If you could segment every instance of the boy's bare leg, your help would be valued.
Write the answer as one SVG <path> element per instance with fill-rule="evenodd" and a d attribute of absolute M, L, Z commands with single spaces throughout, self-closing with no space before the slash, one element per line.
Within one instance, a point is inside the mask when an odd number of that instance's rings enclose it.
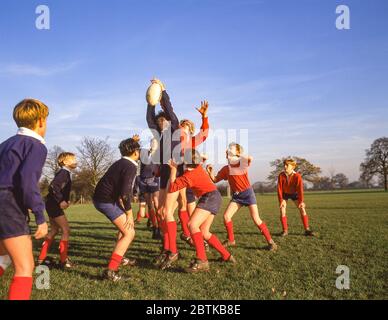
<path fill-rule="evenodd" d="M 309 222 L 309 218 L 306 211 L 305 207 L 305 203 L 298 204 L 298 202 L 296 201 L 294 201 L 295 204 L 299 210 L 302 221 L 305 231 L 305 235 L 308 236 L 315 236 L 316 234 L 310 229 Z"/>
<path fill-rule="evenodd" d="M 228 206 L 225 212 L 224 213 L 224 224 L 227 231 L 227 235 L 228 239 L 224 241 L 223 245 L 228 246 L 235 246 L 236 244 L 234 234 L 233 223 L 232 219 L 235 214 L 242 206 L 239 204 L 235 202 L 231 201 Z"/>
<path fill-rule="evenodd" d="M 2 243 L 5 249 L 9 254 L 13 263 L 14 269 L 15 270 L 13 279 L 9 289 L 9 300 L 29 300 L 32 291 L 33 279 L 32 277 L 34 268 L 34 263 L 31 238 L 28 234 L 23 236 L 3 240 Z"/>
<path fill-rule="evenodd" d="M 65 215 L 54 218 L 56 225 L 60 228 L 62 233 L 59 247 L 60 253 L 60 261 L 63 267 L 70 268 L 74 267 L 73 263 L 68 258 L 68 250 L 70 233 L 70 229 L 69 224 L 67 219 Z"/>
<path fill-rule="evenodd" d="M 45 262 L 48 252 L 49 252 L 52 245 L 55 240 L 56 235 L 60 232 L 60 227 L 56 222 L 54 218 L 49 218 L 50 226 L 50 231 L 47 235 L 43 243 L 42 242 L 42 246 L 38 260 L 38 264 L 42 264 L 44 262 L 47 264 L 51 262 L 48 260 Z"/>
<path fill-rule="evenodd" d="M 273 251 L 277 249 L 277 247 L 271 236 L 266 224 L 260 219 L 258 208 L 256 204 L 249 206 L 249 208 L 250 214 L 252 219 L 263 235 L 269 245 L 269 250 Z"/>
<path fill-rule="evenodd" d="M 283 232 L 282 230 L 281 236 L 283 237 L 288 235 L 288 226 L 286 213 L 287 203 L 284 199 L 280 205 L 280 219 L 282 226 Z"/>

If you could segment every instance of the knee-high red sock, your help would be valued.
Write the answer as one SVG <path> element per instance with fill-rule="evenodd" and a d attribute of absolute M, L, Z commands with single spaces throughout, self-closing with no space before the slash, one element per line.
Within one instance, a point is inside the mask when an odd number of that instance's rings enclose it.
<path fill-rule="evenodd" d="M 54 240 L 55 239 L 46 238 L 42 245 L 41 251 L 38 259 L 42 261 L 45 259 L 46 259 L 47 255 Z"/>
<path fill-rule="evenodd" d="M 259 229 L 265 238 L 269 244 L 272 239 L 271 235 L 268 229 L 266 224 L 263 222 L 262 224 L 258 226 Z"/>
<path fill-rule="evenodd" d="M 223 260 L 225 260 L 225 261 L 229 259 L 231 255 L 229 251 L 224 247 L 217 237 L 213 234 L 209 240 L 207 240 L 208 244 L 219 252 L 222 256 Z"/>
<path fill-rule="evenodd" d="M 196 258 L 202 261 L 207 261 L 207 257 L 205 249 L 203 236 L 201 232 L 198 232 L 190 235 L 193 241 L 196 251 Z"/>
<path fill-rule="evenodd" d="M 5 271 L 0 265 L 0 277 L 3 276 L 3 275 Z"/>
<path fill-rule="evenodd" d="M 163 235 L 163 246 L 165 251 L 169 251 L 170 250 L 169 237 L 168 232 L 167 223 L 166 221 L 162 221 L 161 223 Z"/>
<path fill-rule="evenodd" d="M 307 214 L 305 215 L 301 215 L 301 217 L 305 230 L 309 230 L 309 219 Z"/>
<path fill-rule="evenodd" d="M 177 225 L 176 221 L 171 221 L 173 222 L 167 222 L 168 233 L 169 241 L 169 251 L 174 254 L 177 253 L 177 245 L 176 241 L 177 229 Z"/>
<path fill-rule="evenodd" d="M 31 295 L 33 283 L 33 278 L 31 277 L 19 277 L 15 276 L 13 279 L 9 288 L 9 300 L 29 300 Z"/>
<path fill-rule="evenodd" d="M 148 220 L 150 217 L 149 213 L 147 212 L 146 211 L 145 216 Z"/>
<path fill-rule="evenodd" d="M 281 220 L 283 231 L 286 231 L 284 232 L 288 231 L 287 216 L 281 216 Z"/>
<path fill-rule="evenodd" d="M 183 234 L 187 237 L 190 237 L 190 232 L 188 226 L 188 225 L 190 218 L 188 212 L 185 210 L 183 210 L 179 212 L 179 217 L 181 224 Z"/>
<path fill-rule="evenodd" d="M 227 231 L 228 239 L 230 242 L 234 242 L 235 240 L 233 228 L 233 222 L 231 221 L 227 222 L 225 222 L 225 226 Z"/>
<path fill-rule="evenodd" d="M 60 243 L 59 247 L 60 255 L 60 259 L 61 263 L 65 263 L 66 260 L 68 256 L 68 246 L 69 242 L 66 240 L 61 240 Z"/>
<path fill-rule="evenodd" d="M 118 270 L 121 263 L 123 257 L 115 253 L 113 253 L 111 257 L 110 261 L 108 265 L 108 269 L 111 270 L 116 271 Z"/>

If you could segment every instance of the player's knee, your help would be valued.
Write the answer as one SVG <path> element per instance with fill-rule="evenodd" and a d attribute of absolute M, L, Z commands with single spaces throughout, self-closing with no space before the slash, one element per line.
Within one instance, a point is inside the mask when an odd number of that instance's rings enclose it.
<path fill-rule="evenodd" d="M 224 219 L 224 223 L 227 223 L 231 221 L 231 218 L 229 214 L 225 213 L 223 217 Z"/>
<path fill-rule="evenodd" d="M 191 233 L 195 233 L 199 231 L 200 229 L 198 224 L 192 221 L 189 221 L 188 226 Z"/>
<path fill-rule="evenodd" d="M 208 241 L 212 236 L 212 235 L 209 230 L 201 230 L 204 240 Z"/>
<path fill-rule="evenodd" d="M 20 263 L 15 263 L 14 266 L 15 271 L 15 275 L 29 277 L 31 277 L 33 273 L 35 266 L 33 259 L 32 261 L 27 261 Z"/>

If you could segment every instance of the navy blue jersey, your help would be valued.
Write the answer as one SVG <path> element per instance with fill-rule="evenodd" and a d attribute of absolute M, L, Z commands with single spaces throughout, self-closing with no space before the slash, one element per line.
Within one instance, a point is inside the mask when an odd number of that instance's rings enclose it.
<path fill-rule="evenodd" d="M 108 170 L 98 183 L 94 192 L 93 200 L 100 203 L 118 203 L 120 198 L 122 199 L 125 211 L 129 211 L 131 208 L 131 202 L 133 194 L 133 188 L 137 171 L 137 166 L 128 159 L 122 158 L 114 163 Z"/>
<path fill-rule="evenodd" d="M 47 200 L 55 201 L 58 205 L 62 202 L 64 201 L 69 202 L 70 198 L 71 186 L 72 185 L 71 180 L 71 173 L 65 169 L 61 168 L 56 174 L 54 178 L 49 187 L 49 192 L 47 198 Z"/>
<path fill-rule="evenodd" d="M 0 189 L 8 189 L 12 191 L 20 209 L 27 215 L 29 209 L 34 214 L 38 225 L 45 222 L 44 212 L 45 206 L 40 193 L 39 182 L 44 164 L 47 156 L 47 149 L 43 143 L 36 138 L 24 135 L 16 135 L 0 144 Z"/>

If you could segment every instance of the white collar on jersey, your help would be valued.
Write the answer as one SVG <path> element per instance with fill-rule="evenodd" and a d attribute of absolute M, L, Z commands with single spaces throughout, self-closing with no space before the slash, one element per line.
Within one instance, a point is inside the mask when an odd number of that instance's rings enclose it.
<path fill-rule="evenodd" d="M 29 129 L 24 127 L 20 127 L 17 132 L 17 135 L 28 136 L 34 138 L 38 140 L 43 144 L 45 144 L 45 141 L 42 136 L 41 136 L 32 130 Z"/>
<path fill-rule="evenodd" d="M 137 167 L 138 165 L 138 163 L 129 157 L 125 157 L 124 155 L 123 159 L 125 159 L 131 162 Z"/>
<path fill-rule="evenodd" d="M 288 175 L 285 171 L 283 171 L 286 176 L 289 177 L 297 173 L 296 172 L 294 169 L 292 173 L 290 174 L 292 175 Z"/>

